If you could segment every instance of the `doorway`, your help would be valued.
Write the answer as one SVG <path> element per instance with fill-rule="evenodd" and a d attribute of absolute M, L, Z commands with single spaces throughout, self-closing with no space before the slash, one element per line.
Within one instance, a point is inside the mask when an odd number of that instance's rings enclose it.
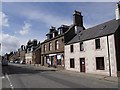
<path fill-rule="evenodd" d="M 42 57 L 42 66 L 44 66 L 44 57 Z"/>
<path fill-rule="evenodd" d="M 54 56 L 51 56 L 51 66 L 55 65 L 54 64 Z"/>
<path fill-rule="evenodd" d="M 85 58 L 80 58 L 80 72 L 85 72 Z"/>

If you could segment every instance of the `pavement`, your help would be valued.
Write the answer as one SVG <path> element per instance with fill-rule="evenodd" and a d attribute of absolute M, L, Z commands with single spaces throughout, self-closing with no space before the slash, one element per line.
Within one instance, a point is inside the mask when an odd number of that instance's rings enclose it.
<path fill-rule="evenodd" d="M 95 78 L 100 80 L 104 80 L 113 82 L 117 82 L 120 83 L 120 76 L 119 78 L 117 77 L 110 76 L 112 77 L 108 76 L 102 75 L 87 73 L 84 73 L 73 71 L 62 69 L 61 69 L 50 67 L 43 66 L 39 65 L 35 65 L 31 64 L 30 66 L 31 66 L 37 69 L 41 69 L 46 70 L 47 69 L 51 71 L 61 72 L 65 74 L 73 75 L 86 77 L 91 78 Z"/>

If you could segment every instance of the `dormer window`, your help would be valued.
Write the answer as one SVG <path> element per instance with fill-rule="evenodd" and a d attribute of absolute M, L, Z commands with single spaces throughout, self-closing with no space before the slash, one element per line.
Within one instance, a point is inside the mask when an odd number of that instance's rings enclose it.
<path fill-rule="evenodd" d="M 47 39 L 50 39 L 50 35 L 47 35 Z"/>
<path fill-rule="evenodd" d="M 61 34 L 63 34 L 63 29 L 61 29 Z"/>
<path fill-rule="evenodd" d="M 53 33 L 53 39 L 55 37 L 55 33 Z"/>
<path fill-rule="evenodd" d="M 61 29 L 59 29 L 58 33 L 60 36 L 61 32 Z"/>

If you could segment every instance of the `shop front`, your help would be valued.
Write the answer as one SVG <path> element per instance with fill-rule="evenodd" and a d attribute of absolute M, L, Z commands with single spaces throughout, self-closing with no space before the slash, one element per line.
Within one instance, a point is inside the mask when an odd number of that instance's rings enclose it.
<path fill-rule="evenodd" d="M 50 55 L 46 56 L 46 62 L 48 65 L 49 66 L 56 67 L 60 66 L 64 66 L 64 58 L 63 54 L 48 54 Z"/>

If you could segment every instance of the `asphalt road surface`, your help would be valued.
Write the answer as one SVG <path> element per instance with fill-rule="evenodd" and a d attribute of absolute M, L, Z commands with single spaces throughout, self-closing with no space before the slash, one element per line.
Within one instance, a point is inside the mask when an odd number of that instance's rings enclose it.
<path fill-rule="evenodd" d="M 67 73 L 60 72 L 48 69 L 38 68 L 38 69 L 33 67 L 33 66 L 28 65 L 16 64 L 10 64 L 7 66 L 3 66 L 2 69 L 2 74 L 3 72 L 2 79 L 2 88 L 10 88 L 14 90 L 14 88 L 45 88 L 118 88 L 118 83 L 116 82 L 112 82 L 104 80 L 100 80 L 95 78 L 91 78 L 82 76 L 71 75 Z"/>

